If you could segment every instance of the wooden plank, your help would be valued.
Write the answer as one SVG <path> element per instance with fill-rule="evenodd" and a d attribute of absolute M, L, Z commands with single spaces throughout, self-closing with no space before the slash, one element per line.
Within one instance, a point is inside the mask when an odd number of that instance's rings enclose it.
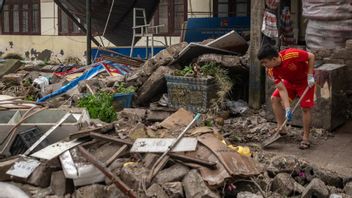
<path fill-rule="evenodd" d="M 163 152 L 167 151 L 168 149 L 176 139 L 174 138 L 138 138 L 134 143 L 131 149 L 131 152 L 150 152 L 154 153 Z M 175 146 L 172 152 L 176 152 L 193 151 L 196 149 L 197 143 L 197 139 L 195 138 L 182 138 L 179 143 Z"/>
<path fill-rule="evenodd" d="M 68 142 L 67 141 L 63 141 L 57 142 L 46 147 L 32 154 L 31 156 L 37 158 L 41 159 L 50 160 L 58 156 L 64 152 L 82 143 L 84 141 L 73 140 Z"/>
<path fill-rule="evenodd" d="M 256 109 L 259 109 L 264 99 L 264 93 L 265 89 L 264 80 L 265 75 L 264 70 L 260 65 L 260 63 L 257 58 L 257 53 L 261 46 L 261 42 L 262 38 L 261 28 L 263 16 L 265 5 L 265 1 L 251 0 L 251 24 L 250 39 L 251 37 L 250 44 L 250 51 L 249 49 L 250 57 L 250 61 L 249 84 L 249 106 Z"/>
<path fill-rule="evenodd" d="M 92 154 L 91 154 L 85 149 L 81 146 L 78 146 L 78 149 L 81 153 L 84 158 L 85 158 L 97 168 L 114 183 L 116 187 L 120 189 L 123 193 L 129 197 L 133 198 L 137 197 L 136 193 L 128 186 L 117 176 L 112 173 L 108 168 L 106 168 L 104 164 L 96 159 L 95 158 Z"/>

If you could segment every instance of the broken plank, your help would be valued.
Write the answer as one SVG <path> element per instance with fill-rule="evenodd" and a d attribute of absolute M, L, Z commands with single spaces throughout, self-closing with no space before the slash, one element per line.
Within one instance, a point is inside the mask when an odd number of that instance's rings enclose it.
<path fill-rule="evenodd" d="M 131 152 L 152 152 L 154 153 L 163 152 L 167 151 L 170 146 L 176 141 L 176 138 L 138 138 L 134 143 L 131 149 Z M 195 138 L 182 138 L 178 143 L 172 150 L 171 152 L 176 152 L 195 151 L 196 149 L 197 143 L 197 139 Z"/>
<path fill-rule="evenodd" d="M 86 129 L 73 133 L 69 135 L 70 140 L 71 140 L 87 136 L 89 136 L 91 132 L 97 132 L 106 133 L 114 128 L 113 124 L 110 124 L 100 127 L 90 129 Z"/>
<path fill-rule="evenodd" d="M 127 145 L 123 145 L 120 149 L 105 162 L 106 166 L 109 166 L 120 154 L 121 156 L 121 153 L 125 151 L 128 147 Z"/>
<path fill-rule="evenodd" d="M 46 147 L 32 154 L 31 156 L 37 158 L 41 159 L 50 160 L 58 156 L 64 152 L 84 142 L 82 141 L 77 140 L 73 140 L 68 142 L 67 141 L 63 141 L 57 142 Z"/>
<path fill-rule="evenodd" d="M 125 144 L 131 146 L 134 144 L 128 141 L 122 140 L 121 139 L 110 136 L 100 134 L 96 133 L 90 133 L 90 136 L 97 139 L 106 140 L 111 141 L 116 143 Z"/>
<path fill-rule="evenodd" d="M 78 146 L 78 148 L 84 158 L 85 158 L 97 168 L 105 175 L 110 179 L 111 179 L 114 184 L 118 188 L 124 193 L 130 197 L 135 198 L 137 197 L 135 192 L 130 188 L 118 177 L 113 174 L 110 170 L 105 167 L 103 163 L 99 161 L 91 154 L 84 148 L 82 146 Z"/>

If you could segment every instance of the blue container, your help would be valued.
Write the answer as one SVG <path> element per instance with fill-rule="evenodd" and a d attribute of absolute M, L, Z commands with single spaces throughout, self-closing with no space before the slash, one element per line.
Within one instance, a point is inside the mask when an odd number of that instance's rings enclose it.
<path fill-rule="evenodd" d="M 113 95 L 113 105 L 116 111 L 120 111 L 124 108 L 130 108 L 131 106 L 134 93 L 117 93 Z"/>

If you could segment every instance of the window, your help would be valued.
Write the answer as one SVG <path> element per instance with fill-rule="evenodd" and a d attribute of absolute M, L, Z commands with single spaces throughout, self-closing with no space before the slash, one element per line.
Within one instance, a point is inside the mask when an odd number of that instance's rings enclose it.
<path fill-rule="evenodd" d="M 154 25 L 164 25 L 164 26 L 160 28 L 160 33 L 163 35 L 180 35 L 183 23 L 187 20 L 187 0 L 160 0 L 159 6 L 154 16 Z"/>
<path fill-rule="evenodd" d="M 8 34 L 21 35 L 25 34 L 32 35 L 40 35 L 40 0 L 7 0 L 3 8 L 3 11 L 0 16 L 1 28 L 1 34 Z"/>
<path fill-rule="evenodd" d="M 59 35 L 84 35 L 84 34 L 80 29 L 71 19 L 66 13 L 59 8 L 58 14 L 59 30 Z"/>
<path fill-rule="evenodd" d="M 250 16 L 250 0 L 214 0 L 214 16 L 222 17 L 237 16 Z"/>

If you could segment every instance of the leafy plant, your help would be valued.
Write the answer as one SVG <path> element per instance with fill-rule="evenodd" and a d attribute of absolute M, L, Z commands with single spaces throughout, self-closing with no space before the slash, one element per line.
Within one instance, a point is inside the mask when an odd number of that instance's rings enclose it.
<path fill-rule="evenodd" d="M 211 103 L 211 111 L 215 112 L 219 112 L 225 105 L 224 102 L 227 96 L 231 90 L 233 83 L 228 75 L 228 74 L 227 70 L 223 69 L 219 64 L 212 62 L 210 62 L 205 64 L 200 67 L 200 76 L 205 77 L 210 76 L 214 77 L 215 80 L 217 84 L 218 89 L 217 90 L 217 98 L 212 100 Z M 175 73 L 176 75 L 185 76 L 196 73 L 193 69 L 198 65 L 188 65 L 190 66 L 186 66 L 183 70 L 179 70 Z"/>
<path fill-rule="evenodd" d="M 95 119 L 96 118 L 108 123 L 112 122 L 112 121 L 116 120 L 117 116 L 117 115 L 112 105 L 112 94 L 105 92 L 101 92 L 94 95 L 89 95 L 80 99 L 78 102 L 78 107 L 83 107 L 87 109 L 91 117 Z"/>
<path fill-rule="evenodd" d="M 194 73 L 192 65 L 191 65 L 184 67 L 184 69 L 182 69 L 179 73 L 180 76 L 187 76 L 195 74 Z"/>
<path fill-rule="evenodd" d="M 124 94 L 130 93 L 134 93 L 136 90 L 136 88 L 132 86 L 126 87 L 125 83 L 121 82 L 120 82 L 116 84 L 115 83 L 116 90 L 117 88 L 117 93 L 126 93 Z"/>

